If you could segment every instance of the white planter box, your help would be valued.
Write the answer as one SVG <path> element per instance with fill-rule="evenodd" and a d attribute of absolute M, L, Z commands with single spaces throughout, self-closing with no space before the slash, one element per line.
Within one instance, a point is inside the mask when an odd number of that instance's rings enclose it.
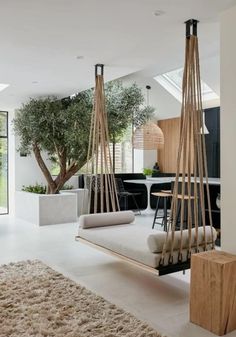
<path fill-rule="evenodd" d="M 16 217 L 17 217 L 40 226 L 45 225 L 57 224 L 66 223 L 77 222 L 77 195 L 74 193 L 61 194 L 49 195 L 43 195 L 21 191 L 16 191 L 15 198 L 15 213 Z"/>
<path fill-rule="evenodd" d="M 78 217 L 83 214 L 87 214 L 88 212 L 88 189 L 85 189 L 80 188 L 76 189 L 66 190 L 61 190 L 60 193 L 62 194 L 75 193 L 77 196 L 77 215 Z"/>

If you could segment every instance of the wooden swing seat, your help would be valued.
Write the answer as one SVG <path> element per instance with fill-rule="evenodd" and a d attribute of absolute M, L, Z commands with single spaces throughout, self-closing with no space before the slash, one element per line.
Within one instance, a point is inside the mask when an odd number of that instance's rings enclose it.
<path fill-rule="evenodd" d="M 160 262 L 162 254 L 163 245 L 166 238 L 166 232 L 156 230 L 144 225 L 138 225 L 133 222 L 127 223 L 117 221 L 120 215 L 131 213 L 129 210 L 125 212 L 121 212 L 97 214 L 84 215 L 80 217 L 80 225 L 76 239 L 81 242 L 103 251 L 151 272 L 155 272 L 159 276 L 183 270 L 190 268 L 190 262 L 188 252 L 188 230 L 183 230 L 184 240 L 184 244 L 182 252 L 182 262 L 179 261 L 179 247 L 180 232 L 176 231 L 174 251 L 173 252 L 173 263 L 169 263 L 170 251 L 166 251 L 164 265 L 160 266 Z M 210 228 L 206 227 L 208 240 L 207 249 L 211 249 L 211 235 Z M 81 223 L 84 216 L 90 223 L 88 228 L 82 228 Z M 191 252 L 195 254 L 194 234 L 193 230 Z M 204 251 L 203 246 L 201 241 L 199 241 L 199 251 Z M 199 233 L 199 240 L 203 238 Z M 107 220 L 111 221 L 109 226 Z M 101 220 L 104 219 L 104 226 Z M 156 244 L 156 252 L 154 252 Z M 115 218 L 116 223 L 113 222 Z"/>
<path fill-rule="evenodd" d="M 93 243 L 92 242 L 82 238 L 80 236 L 76 236 L 75 239 L 80 242 L 84 244 L 88 245 L 93 248 L 97 249 L 105 253 L 118 258 L 124 261 L 125 262 L 149 272 L 153 273 L 158 276 L 162 276 L 168 274 L 186 270 L 191 268 L 190 267 L 190 262 L 191 260 L 189 259 L 184 262 L 179 262 L 176 264 L 170 264 L 165 266 L 151 267 L 128 257 L 115 252 L 107 248 L 105 248 L 97 244 Z"/>

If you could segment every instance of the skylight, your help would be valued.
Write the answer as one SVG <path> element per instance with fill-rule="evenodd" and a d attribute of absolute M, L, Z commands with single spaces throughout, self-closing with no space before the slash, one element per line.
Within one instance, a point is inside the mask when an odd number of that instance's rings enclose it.
<path fill-rule="evenodd" d="M 171 71 L 157 76 L 153 78 L 161 85 L 180 102 L 182 101 L 182 84 L 183 72 L 183 68 L 182 68 Z M 202 96 L 202 100 L 204 101 L 208 101 L 212 100 L 217 99 L 219 98 L 217 94 L 203 81 L 201 79 Z"/>
<path fill-rule="evenodd" d="M 9 85 L 10 84 L 6 84 L 0 83 L 0 91 L 2 91 L 8 87 Z"/>

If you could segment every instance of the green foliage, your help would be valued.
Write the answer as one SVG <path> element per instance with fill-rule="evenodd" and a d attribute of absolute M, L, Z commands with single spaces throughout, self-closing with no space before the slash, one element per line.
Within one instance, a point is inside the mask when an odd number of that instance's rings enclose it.
<path fill-rule="evenodd" d="M 36 183 L 35 185 L 31 185 L 27 186 L 23 185 L 22 190 L 23 191 L 29 192 L 31 193 L 42 194 L 46 194 L 46 186 L 45 186 L 41 184 Z"/>
<path fill-rule="evenodd" d="M 73 185 L 65 184 L 65 186 L 64 184 L 60 190 L 72 190 L 73 189 Z"/>
<path fill-rule="evenodd" d="M 110 138 L 112 142 L 116 143 L 120 141 L 127 129 L 132 123 L 136 126 L 142 125 L 149 119 L 153 116 L 154 109 L 150 107 L 144 107 L 145 100 L 141 89 L 135 83 L 128 87 L 124 87 L 121 81 L 111 81 L 106 84 L 105 88 L 106 106 L 108 118 L 108 123 Z"/>
<path fill-rule="evenodd" d="M 137 127 L 138 127 L 144 124 L 149 120 L 153 118 L 155 110 L 155 108 L 151 106 L 146 106 L 142 109 L 138 110 L 138 111 L 134 117 L 134 126 Z"/>
<path fill-rule="evenodd" d="M 71 99 L 71 100 L 66 108 L 65 113 L 68 120 L 64 128 L 65 138 L 66 138 L 65 145 L 69 150 L 67 153 L 68 160 L 74 160 L 84 164 L 87 156 L 87 151 L 89 144 L 90 123 L 91 119 L 91 115 L 93 107 L 93 90 L 88 90 L 78 94 L 75 98 Z"/>
<path fill-rule="evenodd" d="M 93 89 L 89 89 L 76 95 L 75 97 L 64 102 L 53 97 L 35 99 L 31 99 L 18 110 L 14 123 L 14 128 L 15 132 L 20 138 L 20 146 L 19 150 L 24 153 L 30 154 L 33 149 L 34 144 L 38 144 L 40 148 L 48 153 L 52 161 L 58 161 L 58 152 L 65 148 L 67 160 L 85 161 L 88 146 L 91 114 L 93 106 Z M 113 142 L 118 142 L 133 121 L 135 126 L 143 124 L 153 115 L 154 109 L 151 107 L 145 107 L 144 102 L 144 97 L 140 88 L 135 84 L 125 88 L 120 81 L 112 81 L 105 85 L 106 105 L 108 118 L 110 138 Z"/>
<path fill-rule="evenodd" d="M 115 80 L 116 81 L 111 81 L 105 84 L 105 88 L 106 110 L 108 118 L 108 124 L 110 139 L 111 141 L 116 143 L 120 141 L 124 135 L 127 129 L 132 123 L 136 126 L 139 126 L 145 123 L 148 119 L 152 118 L 155 110 L 153 107 L 145 106 L 145 100 L 141 89 L 135 83 L 127 87 L 123 86 L 121 81 Z M 80 111 L 82 115 L 89 116 L 89 122 L 85 121 L 83 124 L 83 132 L 80 136 L 80 139 L 87 138 L 89 132 L 91 113 L 93 105 L 93 88 L 77 94 L 72 100 L 69 109 L 69 113 Z"/>
<path fill-rule="evenodd" d="M 36 183 L 35 185 L 29 185 L 27 186 L 23 185 L 22 190 L 23 191 L 39 194 L 46 194 L 47 188 L 45 185 L 40 184 Z M 59 190 L 69 190 L 73 189 L 73 186 L 68 184 L 66 184 Z"/>
<path fill-rule="evenodd" d="M 63 184 L 85 164 L 87 157 L 87 151 L 89 143 L 90 123 L 93 106 L 93 89 L 78 93 L 75 97 L 60 100 L 55 97 L 51 97 L 31 99 L 20 107 L 17 112 L 14 122 L 14 126 L 15 134 L 19 136 L 20 142 L 19 151 L 29 155 L 33 150 L 38 163 L 46 178 L 50 188 L 48 193 L 57 193 Z M 111 142 L 116 143 L 123 137 L 128 127 L 133 123 L 134 126 L 138 126 L 144 123 L 153 115 L 154 109 L 150 107 L 145 107 L 145 100 L 141 89 L 135 84 L 125 88 L 120 81 L 113 81 L 105 84 L 106 109 L 107 109 L 109 133 Z M 42 164 L 43 159 L 39 157 L 42 151 L 46 152 L 55 167 L 60 167 L 57 178 L 53 180 L 51 173 Z"/>
<path fill-rule="evenodd" d="M 33 144 L 38 144 L 42 150 L 46 149 L 48 153 L 54 153 L 55 146 L 55 142 L 57 143 L 60 138 L 61 134 L 60 130 L 61 130 L 60 126 L 63 122 L 61 117 L 62 106 L 61 102 L 56 100 L 52 96 L 44 99 L 31 99 L 18 110 L 16 117 L 14 121 L 14 129 L 16 134 L 20 136 L 20 151 L 29 155 L 33 149 Z"/>
<path fill-rule="evenodd" d="M 42 150 L 46 151 L 53 161 L 55 159 L 59 152 L 66 151 L 67 160 L 77 160 L 81 153 L 81 145 L 86 146 L 88 135 L 84 136 L 85 124 L 86 128 L 90 121 L 90 114 L 84 114 L 83 105 L 76 106 L 71 104 L 65 108 L 60 100 L 56 100 L 55 98 L 47 97 L 48 98 L 36 99 L 31 99 L 18 110 L 14 123 L 14 127 L 16 134 L 20 136 L 20 146 L 19 150 L 29 155 L 33 149 L 35 143 L 39 145 L 41 151 Z"/>
<path fill-rule="evenodd" d="M 151 176 L 153 172 L 153 169 L 147 168 L 143 168 L 143 174 L 147 176 Z"/>
<path fill-rule="evenodd" d="M 3 172 L 0 172 L 0 207 L 7 209 L 7 174 L 3 174 Z"/>

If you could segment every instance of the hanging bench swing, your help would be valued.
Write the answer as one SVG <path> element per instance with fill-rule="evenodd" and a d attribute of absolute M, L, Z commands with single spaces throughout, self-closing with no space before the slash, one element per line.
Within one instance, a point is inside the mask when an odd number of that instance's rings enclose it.
<path fill-rule="evenodd" d="M 116 255 L 125 260 L 156 272 L 162 275 L 190 268 L 191 253 L 215 249 L 216 232 L 212 224 L 211 208 L 206 155 L 205 140 L 203 132 L 203 117 L 197 31 L 197 20 L 190 19 L 186 23 L 186 38 L 185 61 L 182 89 L 182 102 L 179 143 L 176 176 L 173 189 L 170 215 L 167 226 L 167 232 L 151 230 L 143 226 L 138 227 L 133 225 L 134 216 L 131 211 L 119 212 L 119 208 L 115 180 L 112 168 L 109 144 L 107 117 L 105 110 L 105 105 L 103 79 L 103 65 L 101 74 L 97 75 L 97 64 L 94 108 L 92 118 L 88 161 L 92 157 L 92 174 L 88 176 L 90 196 L 87 210 L 91 211 L 91 202 L 93 202 L 93 214 L 84 215 L 80 217 L 80 227 L 77 239 Z M 205 207 L 206 203 L 209 211 L 209 225 L 206 225 L 206 216 Z M 100 201 L 100 209 L 102 213 L 96 214 L 98 209 L 98 190 Z M 94 191 L 92 191 L 92 179 L 94 179 Z"/>

